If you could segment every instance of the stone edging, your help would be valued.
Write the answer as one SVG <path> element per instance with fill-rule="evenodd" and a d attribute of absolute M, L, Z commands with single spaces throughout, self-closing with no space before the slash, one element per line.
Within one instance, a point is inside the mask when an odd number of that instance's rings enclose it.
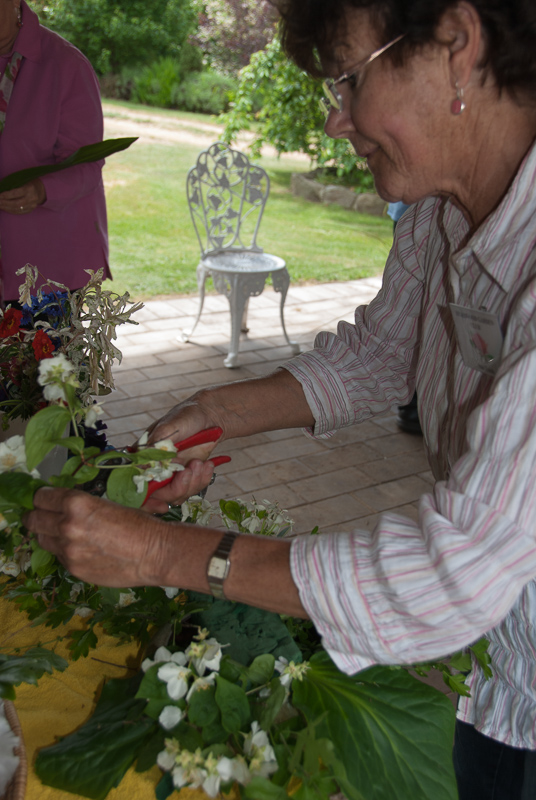
<path fill-rule="evenodd" d="M 358 212 L 378 216 L 385 216 L 387 204 L 376 193 L 364 193 L 358 194 L 348 188 L 336 185 L 325 185 L 315 180 L 312 173 L 291 173 L 291 190 L 294 195 L 312 202 L 331 204 L 336 204 L 344 208 Z"/>

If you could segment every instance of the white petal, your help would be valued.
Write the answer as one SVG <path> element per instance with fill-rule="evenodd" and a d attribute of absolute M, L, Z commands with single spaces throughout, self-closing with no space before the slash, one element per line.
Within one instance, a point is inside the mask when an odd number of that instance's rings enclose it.
<path fill-rule="evenodd" d="M 170 730 L 176 726 L 180 722 L 184 715 L 183 711 L 179 708 L 175 706 L 166 706 L 162 711 L 159 717 L 159 722 L 166 730 Z"/>

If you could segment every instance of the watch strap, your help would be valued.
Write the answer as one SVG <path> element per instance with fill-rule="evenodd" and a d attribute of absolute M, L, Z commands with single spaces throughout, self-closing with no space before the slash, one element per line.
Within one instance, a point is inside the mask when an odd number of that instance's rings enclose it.
<path fill-rule="evenodd" d="M 238 535 L 236 532 L 229 531 L 224 534 L 209 561 L 207 572 L 207 579 L 212 595 L 218 599 L 225 599 L 223 588 L 225 580 L 229 572 L 230 566 L 230 554 L 235 541 Z"/>

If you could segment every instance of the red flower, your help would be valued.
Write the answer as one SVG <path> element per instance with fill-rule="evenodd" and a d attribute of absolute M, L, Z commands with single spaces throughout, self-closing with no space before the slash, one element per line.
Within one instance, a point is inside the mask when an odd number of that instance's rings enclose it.
<path fill-rule="evenodd" d="M 39 361 L 45 358 L 52 358 L 55 348 L 54 344 L 48 335 L 42 330 L 38 330 L 32 342 L 32 346 L 37 360 Z"/>
<path fill-rule="evenodd" d="M 5 311 L 2 321 L 0 323 L 0 338 L 6 338 L 19 332 L 21 320 L 24 312 L 16 309 L 10 308 Z"/>

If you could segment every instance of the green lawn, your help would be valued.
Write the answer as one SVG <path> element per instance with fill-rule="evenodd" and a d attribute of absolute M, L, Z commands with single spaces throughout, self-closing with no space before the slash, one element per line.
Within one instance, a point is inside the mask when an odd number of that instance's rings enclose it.
<path fill-rule="evenodd" d="M 199 259 L 199 248 L 190 217 L 185 195 L 186 174 L 201 148 L 194 145 L 136 143 L 129 150 L 112 156 L 107 162 L 104 170 L 109 218 L 110 258 L 116 292 L 129 291 L 137 300 L 161 295 L 196 292 L 195 269 Z M 307 163 L 265 158 L 261 162 L 270 175 L 272 188 L 260 230 L 259 241 L 265 250 L 285 258 L 293 283 L 322 282 L 354 279 L 381 273 L 392 241 L 392 221 L 388 218 L 378 218 L 346 211 L 338 207 L 313 204 L 294 197 L 290 194 L 290 176 L 293 171 L 307 171 Z"/>

